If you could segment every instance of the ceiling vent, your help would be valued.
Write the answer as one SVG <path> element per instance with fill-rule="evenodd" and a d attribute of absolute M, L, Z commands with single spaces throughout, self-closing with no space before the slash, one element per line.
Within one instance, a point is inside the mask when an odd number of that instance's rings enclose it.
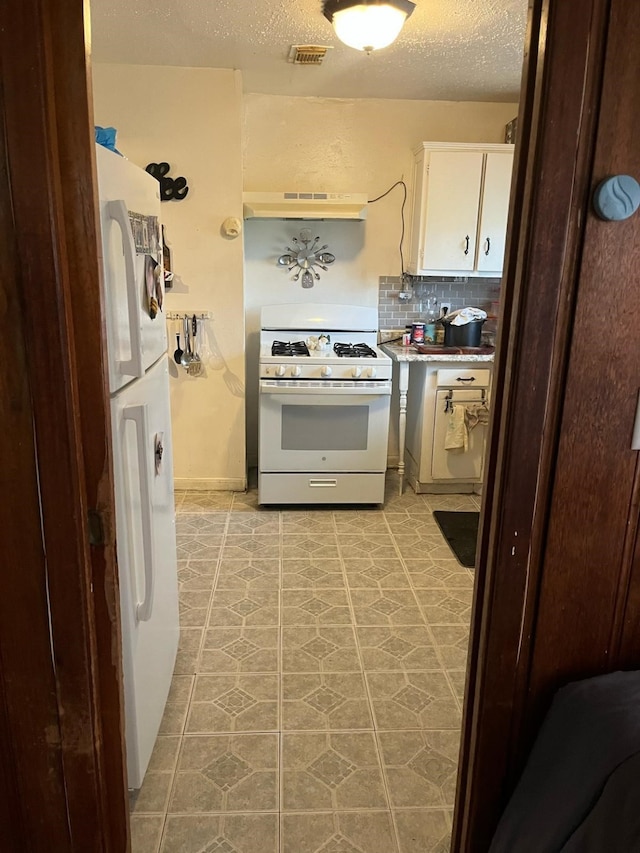
<path fill-rule="evenodd" d="M 330 47 L 319 45 L 292 45 L 289 54 L 289 63 L 311 66 L 316 66 L 321 65 Z"/>

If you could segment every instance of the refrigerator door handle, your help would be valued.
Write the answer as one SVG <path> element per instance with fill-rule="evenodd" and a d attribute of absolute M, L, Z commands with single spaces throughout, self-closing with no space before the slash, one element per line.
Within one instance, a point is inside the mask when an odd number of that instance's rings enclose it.
<path fill-rule="evenodd" d="M 124 200 L 115 200 L 107 202 L 107 210 L 109 217 L 119 225 L 122 235 L 125 265 L 128 317 L 130 333 L 131 359 L 117 362 L 117 367 L 120 374 L 140 377 L 144 375 L 141 334 L 139 318 L 138 294 L 136 283 L 136 250 L 127 207 Z"/>
<path fill-rule="evenodd" d="M 135 421 L 136 429 L 139 466 L 141 481 L 143 551 L 144 561 L 144 595 L 143 600 L 135 604 L 135 618 L 140 622 L 149 620 L 152 616 L 154 597 L 154 550 L 151 481 L 152 472 L 150 458 L 155 453 L 155 444 L 151 444 L 151 453 L 148 447 L 148 422 L 146 405 L 126 406 L 123 410 L 123 419 Z"/>

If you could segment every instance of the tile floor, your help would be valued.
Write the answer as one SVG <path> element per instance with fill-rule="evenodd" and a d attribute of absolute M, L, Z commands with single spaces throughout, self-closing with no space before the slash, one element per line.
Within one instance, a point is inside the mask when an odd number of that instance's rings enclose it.
<path fill-rule="evenodd" d="M 444 853 L 448 851 L 455 786 L 465 662 L 473 575 L 456 562 L 431 516 L 432 509 L 475 509 L 480 505 L 477 496 L 416 496 L 410 489 L 398 498 L 394 474 L 389 474 L 385 509 L 259 509 L 256 493 L 181 492 L 176 497 L 182 638 L 169 701 L 145 783 L 132 805 L 133 852 L 140 853 Z"/>

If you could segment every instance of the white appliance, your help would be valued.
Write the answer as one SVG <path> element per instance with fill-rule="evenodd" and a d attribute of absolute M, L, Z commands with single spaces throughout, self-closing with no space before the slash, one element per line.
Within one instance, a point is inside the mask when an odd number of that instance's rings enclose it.
<path fill-rule="evenodd" d="M 161 261 L 159 184 L 149 174 L 104 147 L 96 145 L 101 224 L 113 445 L 117 551 L 120 584 L 128 783 L 132 790 L 141 786 L 158 732 L 172 678 L 179 636 L 177 569 L 166 327 L 162 310 L 162 275 L 154 275 L 154 266 Z"/>
<path fill-rule="evenodd" d="M 366 194 L 350 193 L 305 192 L 243 192 L 243 214 L 245 219 L 255 218 L 266 219 L 308 219 L 365 220 L 367 213 L 368 198 Z"/>
<path fill-rule="evenodd" d="M 384 498 L 391 388 L 391 359 L 377 347 L 377 309 L 345 305 L 306 304 L 265 306 L 261 313 L 259 413 L 259 502 L 263 504 L 382 503 Z M 324 335 L 330 339 L 320 348 L 312 348 Z"/>

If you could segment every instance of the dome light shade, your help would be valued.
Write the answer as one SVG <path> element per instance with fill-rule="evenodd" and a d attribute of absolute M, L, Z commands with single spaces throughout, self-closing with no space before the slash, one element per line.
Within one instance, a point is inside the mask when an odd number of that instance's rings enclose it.
<path fill-rule="evenodd" d="M 415 3 L 405 0 L 326 0 L 324 7 L 324 14 L 331 22 L 339 39 L 348 46 L 368 53 L 390 45 L 398 36 L 406 20 L 414 10 Z"/>

